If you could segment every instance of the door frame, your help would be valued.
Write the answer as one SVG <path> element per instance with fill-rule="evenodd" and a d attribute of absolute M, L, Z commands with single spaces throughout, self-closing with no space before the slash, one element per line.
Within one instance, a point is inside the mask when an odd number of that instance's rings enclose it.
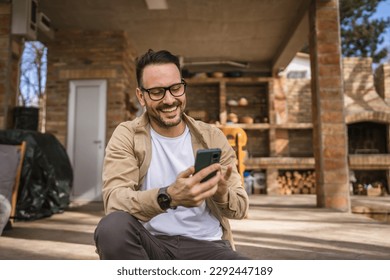
<path fill-rule="evenodd" d="M 75 145 L 74 141 L 75 133 L 76 106 L 76 95 L 78 87 L 89 86 L 95 86 L 99 87 L 99 93 L 98 95 L 100 100 L 99 105 L 99 111 L 104 113 L 99 114 L 98 121 L 99 125 L 98 130 L 98 136 L 100 141 L 103 148 L 101 153 L 98 154 L 98 159 L 97 166 L 102 167 L 103 165 L 106 135 L 106 118 L 107 96 L 107 81 L 103 79 L 91 79 L 87 80 L 70 80 L 69 83 L 68 110 L 67 140 L 67 153 L 72 166 L 74 169 L 74 155 Z M 73 190 L 70 198 L 73 199 Z M 101 172 L 100 177 L 98 181 L 101 181 Z"/>

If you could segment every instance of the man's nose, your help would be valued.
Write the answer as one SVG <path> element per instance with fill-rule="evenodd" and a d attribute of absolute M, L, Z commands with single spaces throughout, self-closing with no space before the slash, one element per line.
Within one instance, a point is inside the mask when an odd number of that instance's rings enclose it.
<path fill-rule="evenodd" d="M 166 88 L 165 93 L 163 100 L 164 103 L 168 103 L 168 104 L 174 101 L 175 101 L 175 97 L 173 96 L 169 90 L 168 88 L 167 90 Z"/>

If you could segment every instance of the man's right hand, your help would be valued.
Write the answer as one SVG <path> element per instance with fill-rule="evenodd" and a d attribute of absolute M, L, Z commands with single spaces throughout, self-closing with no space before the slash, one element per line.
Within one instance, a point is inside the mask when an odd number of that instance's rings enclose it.
<path fill-rule="evenodd" d="M 171 206 L 176 207 L 174 206 L 195 207 L 201 205 L 205 199 L 214 195 L 217 190 L 218 184 L 221 174 L 221 167 L 219 163 L 215 163 L 205 168 L 194 174 L 195 170 L 193 166 L 182 172 L 178 176 L 175 182 L 168 187 L 167 191 L 171 198 L 172 199 Z M 217 170 L 217 175 L 202 183 L 200 181 L 209 174 Z"/>

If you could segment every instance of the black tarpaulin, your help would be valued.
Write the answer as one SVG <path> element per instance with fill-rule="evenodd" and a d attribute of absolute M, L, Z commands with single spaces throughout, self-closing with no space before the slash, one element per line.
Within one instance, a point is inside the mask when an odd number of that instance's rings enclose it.
<path fill-rule="evenodd" d="M 73 173 L 71 165 L 65 149 L 62 145 L 53 135 L 46 133 L 45 134 L 34 131 L 22 130 L 15 129 L 13 130 L 0 130 L 0 144 L 10 144 L 17 145 L 22 143 L 22 141 L 26 141 L 27 145 L 21 175 L 15 217 L 16 220 L 32 220 L 50 216 L 53 214 L 62 212 L 69 204 L 70 200 L 70 193 L 73 182 Z"/>

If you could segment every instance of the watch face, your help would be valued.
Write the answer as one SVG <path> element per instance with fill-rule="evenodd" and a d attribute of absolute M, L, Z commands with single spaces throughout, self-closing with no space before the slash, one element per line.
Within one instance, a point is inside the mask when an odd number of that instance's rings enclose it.
<path fill-rule="evenodd" d="M 163 193 L 161 194 L 159 194 L 157 199 L 159 206 L 160 204 L 161 209 L 165 210 L 169 208 L 170 208 L 170 201 L 171 203 L 169 196 Z"/>

